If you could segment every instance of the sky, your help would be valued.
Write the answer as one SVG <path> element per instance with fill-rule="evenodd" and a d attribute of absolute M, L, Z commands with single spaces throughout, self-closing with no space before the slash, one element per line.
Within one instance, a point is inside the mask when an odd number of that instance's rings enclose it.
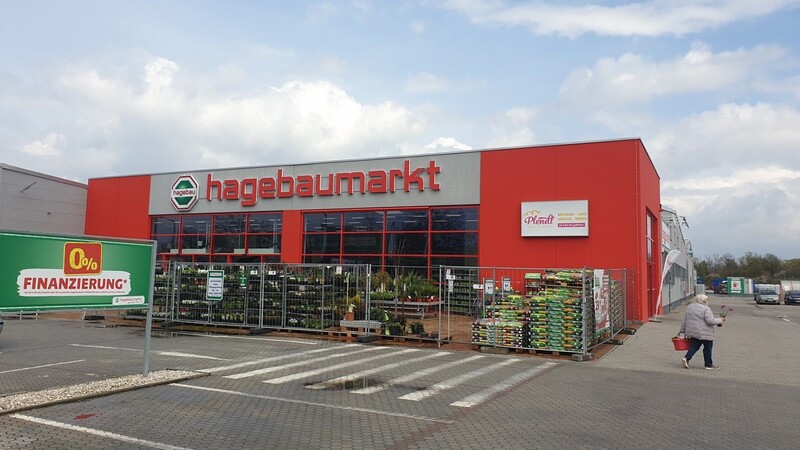
<path fill-rule="evenodd" d="M 210 1 L 206 0 L 68 1 L 0 0 L 0 162 L 84 183 L 90 178 L 261 165 L 273 165 L 640 137 L 661 178 L 661 202 L 687 219 L 683 231 L 697 258 L 754 253 L 792 259 L 800 255 L 800 0 L 507 1 L 503 0 Z"/>

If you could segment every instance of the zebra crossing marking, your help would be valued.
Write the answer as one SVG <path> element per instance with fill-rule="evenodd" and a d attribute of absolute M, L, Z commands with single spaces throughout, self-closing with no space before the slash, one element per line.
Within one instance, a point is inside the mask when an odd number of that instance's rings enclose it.
<path fill-rule="evenodd" d="M 451 403 L 450 406 L 467 407 L 473 407 L 483 402 L 492 396 L 511 388 L 520 383 L 521 383 L 543 371 L 558 364 L 553 362 L 546 362 L 543 364 L 508 378 L 501 382 L 479 392 L 469 396 L 461 400 Z"/>
<path fill-rule="evenodd" d="M 349 391 L 352 393 L 359 394 L 372 394 L 383 390 L 391 386 L 401 384 L 418 379 L 436 372 L 450 368 L 472 361 L 483 358 L 485 356 L 475 355 L 470 357 L 435 366 L 427 369 L 421 370 L 411 374 L 392 379 L 383 384 Z"/>
<path fill-rule="evenodd" d="M 242 367 L 246 367 L 293 358 L 300 356 L 341 349 L 342 347 L 329 347 L 320 349 L 310 350 L 299 353 L 293 353 L 291 354 L 248 361 L 240 363 L 224 366 L 215 367 L 213 368 L 203 369 L 204 372 L 212 373 L 242 368 Z M 351 346 L 358 346 L 354 344 Z"/>
<path fill-rule="evenodd" d="M 354 361 L 350 361 L 321 368 L 266 380 L 262 381 L 265 383 L 274 384 L 280 384 L 301 379 L 308 378 L 315 375 L 358 364 L 398 355 L 420 351 L 416 349 L 408 349 L 392 353 L 375 356 Z M 373 348 L 383 348 L 381 347 L 370 347 Z"/>
<path fill-rule="evenodd" d="M 231 379 L 238 379 L 252 377 L 286 369 L 294 367 L 302 366 L 350 355 L 384 349 L 386 347 L 369 347 L 363 349 L 345 353 L 337 353 L 330 355 L 309 359 L 287 364 L 259 369 L 246 372 L 224 376 L 224 378 Z"/>
<path fill-rule="evenodd" d="M 399 399 L 415 401 L 419 401 L 439 393 L 443 391 L 448 390 L 471 379 L 481 376 L 505 366 L 520 361 L 516 359 L 510 359 L 463 374 L 435 384 L 426 389 L 410 393 L 399 397 Z"/>
<path fill-rule="evenodd" d="M 418 362 L 443 356 L 448 353 L 439 352 L 412 359 L 389 364 L 336 378 L 311 385 L 306 386 L 305 388 L 319 390 L 329 388 L 334 385 L 351 381 L 370 375 L 388 370 L 415 362 Z"/>

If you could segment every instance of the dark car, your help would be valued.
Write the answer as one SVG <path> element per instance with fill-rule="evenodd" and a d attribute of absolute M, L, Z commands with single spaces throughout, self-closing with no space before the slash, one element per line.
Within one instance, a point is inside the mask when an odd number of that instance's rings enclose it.
<path fill-rule="evenodd" d="M 3 329 L 4 322 L 0 316 L 0 333 L 2 333 L 2 329 Z"/>
<path fill-rule="evenodd" d="M 800 290 L 790 290 L 785 292 L 784 297 L 784 303 L 788 305 L 790 304 L 792 305 L 800 303 Z"/>

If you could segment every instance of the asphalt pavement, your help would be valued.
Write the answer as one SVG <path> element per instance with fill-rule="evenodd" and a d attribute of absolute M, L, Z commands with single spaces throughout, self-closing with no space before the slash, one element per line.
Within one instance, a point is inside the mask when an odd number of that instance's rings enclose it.
<path fill-rule="evenodd" d="M 710 305 L 716 314 L 723 304 L 733 309 L 723 327 L 717 328 L 713 359 L 721 370 L 705 371 L 699 354 L 688 371 L 680 365 L 681 352 L 673 351 L 671 339 L 678 331 L 685 306 L 646 324 L 594 361 L 580 362 L 527 355 L 498 355 L 458 350 L 357 344 L 272 335 L 257 336 L 177 335 L 152 339 L 151 368 L 193 370 L 209 374 L 205 377 L 8 414 L 0 416 L 0 448 L 46 448 L 337 449 L 634 448 L 763 449 L 797 448 L 797 419 L 800 415 L 800 323 L 800 306 L 756 305 L 751 298 L 710 295 Z M 15 319 L 8 317 L 0 341 L 0 396 L 141 372 L 143 360 L 141 329 L 64 319 Z"/>

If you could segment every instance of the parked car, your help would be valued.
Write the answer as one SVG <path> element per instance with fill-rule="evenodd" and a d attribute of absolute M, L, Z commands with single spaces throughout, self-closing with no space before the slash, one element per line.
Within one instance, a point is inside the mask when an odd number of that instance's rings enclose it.
<path fill-rule="evenodd" d="M 1 317 L 0 320 L 0 335 L 2 332 L 3 326 L 4 324 L 4 322 Z"/>
<path fill-rule="evenodd" d="M 790 304 L 794 305 L 800 303 L 800 290 L 790 290 L 785 292 L 784 297 L 784 303 L 788 305 Z"/>
<path fill-rule="evenodd" d="M 780 300 L 779 296 L 776 290 L 772 289 L 765 288 L 757 290 L 759 291 L 756 294 L 755 300 L 757 304 L 770 303 L 779 304 Z"/>

